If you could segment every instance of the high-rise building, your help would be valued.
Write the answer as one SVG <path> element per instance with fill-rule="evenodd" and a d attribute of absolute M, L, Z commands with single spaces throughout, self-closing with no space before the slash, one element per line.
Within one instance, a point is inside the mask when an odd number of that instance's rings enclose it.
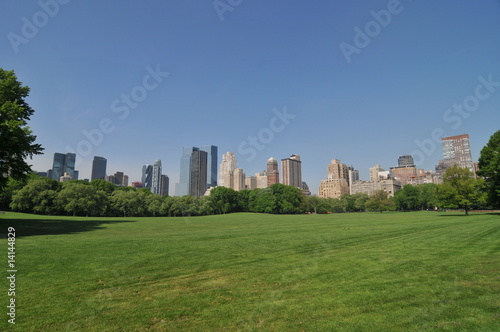
<path fill-rule="evenodd" d="M 252 190 L 257 188 L 257 177 L 255 176 L 247 176 L 245 180 L 245 185 L 247 190 L 248 189 Z"/>
<path fill-rule="evenodd" d="M 415 166 L 413 157 L 410 155 L 403 155 L 398 158 L 398 167 Z"/>
<path fill-rule="evenodd" d="M 158 194 L 159 196 L 161 189 L 161 178 L 162 172 L 161 159 L 160 161 L 159 159 L 154 162 L 153 167 L 152 175 L 151 188 L 151 192 L 154 194 Z"/>
<path fill-rule="evenodd" d="M 300 155 L 293 155 L 289 158 L 283 159 L 281 161 L 282 183 L 286 185 L 294 186 L 300 189 L 302 186 L 302 177 L 301 162 Z"/>
<path fill-rule="evenodd" d="M 75 180 L 78 179 L 78 171 L 75 171 L 76 153 L 68 153 L 64 154 L 60 153 L 55 153 L 53 160 L 53 165 L 52 169 L 50 173 L 50 177 L 58 181 L 59 181 L 61 177 L 66 175 L 63 173 L 69 173 L 70 178 Z"/>
<path fill-rule="evenodd" d="M 380 180 L 379 176 L 379 172 L 381 172 L 386 171 L 379 165 L 375 165 L 369 169 L 370 175 L 370 181 L 378 181 Z"/>
<path fill-rule="evenodd" d="M 166 175 L 161 175 L 161 180 L 160 195 L 163 196 L 168 196 L 169 192 L 169 177 Z"/>
<path fill-rule="evenodd" d="M 347 165 L 340 163 L 340 161 L 334 158 L 327 168 L 328 172 L 327 179 L 321 181 L 318 196 L 325 198 L 339 198 L 341 195 L 350 193 L 349 184 L 349 169 Z"/>
<path fill-rule="evenodd" d="M 348 167 L 348 179 L 349 187 L 351 187 L 353 183 L 359 181 L 360 179 L 358 170 L 355 170 L 353 166 L 349 166 L 351 167 Z"/>
<path fill-rule="evenodd" d="M 262 173 L 255 173 L 255 175 L 257 183 L 257 188 L 262 189 L 267 187 L 268 186 L 267 177 L 267 172 L 265 171 L 260 172 Z"/>
<path fill-rule="evenodd" d="M 267 173 L 266 171 L 267 179 L 267 185 L 268 187 L 276 183 L 279 183 L 279 176 L 278 163 L 276 159 L 272 157 L 268 159 L 267 164 Z"/>
<path fill-rule="evenodd" d="M 147 188 L 151 190 L 152 186 L 153 168 L 153 166 L 151 165 L 145 164 L 147 165 L 143 165 L 142 170 L 142 174 L 141 181 L 143 185 L 144 188 Z"/>
<path fill-rule="evenodd" d="M 233 175 L 233 189 L 237 191 L 239 191 L 245 189 L 245 174 L 241 168 L 238 168 L 234 170 Z"/>
<path fill-rule="evenodd" d="M 198 156 L 197 151 L 204 151 L 206 155 L 205 169 L 203 173 L 206 174 L 205 190 L 202 195 L 203 195 L 208 188 L 217 186 L 218 164 L 217 166 L 218 147 L 211 145 L 202 147 L 201 149 L 196 147 L 184 147 L 182 157 L 181 155 L 180 170 L 180 176 L 179 183 L 177 183 L 175 187 L 177 196 L 189 195 L 192 189 L 191 182 L 191 177 L 193 173 L 192 166 L 192 159 L 195 154 Z M 193 181 L 197 182 L 198 178 Z"/>
<path fill-rule="evenodd" d="M 446 167 L 450 167 L 456 165 L 460 167 L 469 169 L 472 172 L 474 172 L 474 168 L 471 151 L 469 136 L 468 134 L 464 134 L 456 136 L 447 137 L 441 138 L 442 144 L 444 157 L 443 162 Z"/>
<path fill-rule="evenodd" d="M 218 186 L 224 186 L 230 188 L 231 188 L 231 184 L 226 182 L 226 179 L 230 173 L 234 171 L 238 166 L 237 160 L 233 152 L 226 152 L 222 157 L 222 161 L 220 165 L 219 172 Z"/>
<path fill-rule="evenodd" d="M 189 195 L 194 196 L 198 198 L 202 197 L 205 193 L 207 189 L 207 166 L 208 152 L 200 150 L 192 151 L 190 167 L 190 174 L 189 189 L 190 187 Z"/>
<path fill-rule="evenodd" d="M 104 179 L 106 175 L 107 159 L 99 156 L 94 156 L 92 168 L 91 180 L 102 179 Z"/>
<path fill-rule="evenodd" d="M 117 171 L 114 175 L 114 180 L 116 185 L 123 186 L 124 173 L 120 171 Z"/>
<path fill-rule="evenodd" d="M 207 146 L 203 146 L 200 150 L 207 152 L 207 182 L 206 189 L 217 186 L 218 166 L 218 150 L 217 146 L 211 145 Z"/>
<path fill-rule="evenodd" d="M 189 195 L 190 190 L 190 186 L 189 184 L 190 180 L 190 176 L 191 158 L 193 152 L 199 150 L 198 148 L 194 147 L 184 147 L 180 161 L 180 175 L 179 182 L 175 186 L 175 195 L 182 196 Z"/>

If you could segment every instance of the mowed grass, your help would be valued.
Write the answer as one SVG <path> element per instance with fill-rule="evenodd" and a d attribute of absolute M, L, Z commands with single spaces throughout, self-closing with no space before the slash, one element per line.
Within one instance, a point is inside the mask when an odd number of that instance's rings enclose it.
<path fill-rule="evenodd" d="M 468 217 L 450 213 L 421 212 L 417 213 L 374 213 L 319 215 L 280 215 L 240 214 L 187 218 L 85 218 L 47 217 L 10 213 L 0 215 L 4 261 L 7 266 L 7 242 L 4 237 L 9 226 L 16 228 L 16 256 L 17 266 L 16 295 L 17 313 L 15 330 L 26 331 L 399 331 L 500 331 L 500 214 L 472 214 Z M 7 305 L 7 281 L 3 278 L 3 306 Z M 0 329 L 11 327 L 4 312 Z"/>

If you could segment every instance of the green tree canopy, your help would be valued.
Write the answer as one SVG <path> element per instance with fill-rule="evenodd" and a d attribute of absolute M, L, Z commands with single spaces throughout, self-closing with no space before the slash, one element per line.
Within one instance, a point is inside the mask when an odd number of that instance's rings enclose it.
<path fill-rule="evenodd" d="M 438 186 L 437 193 L 441 207 L 454 209 L 455 208 L 464 209 L 466 216 L 469 210 L 486 202 L 486 193 L 482 191 L 484 184 L 484 179 L 480 178 L 477 180 L 469 169 L 454 165 L 454 166 L 447 168 L 443 177 L 443 184 Z"/>
<path fill-rule="evenodd" d="M 30 181 L 21 189 L 14 193 L 10 206 L 13 210 L 22 212 L 33 213 L 42 213 L 46 214 L 55 212 L 56 208 L 55 199 L 55 194 L 57 193 L 60 184 L 56 180 L 45 178 L 35 178 Z"/>
<path fill-rule="evenodd" d="M 388 193 L 387 192 L 383 190 L 379 190 L 372 195 L 370 197 L 366 203 L 366 207 L 368 211 L 378 212 L 382 213 L 384 211 L 391 211 L 395 209 L 395 205 L 393 200 L 388 197 Z"/>
<path fill-rule="evenodd" d="M 57 194 L 57 204 L 66 212 L 74 216 L 78 215 L 87 216 L 98 216 L 104 213 L 107 207 L 107 196 L 103 191 L 97 190 L 92 186 L 76 182 L 68 182 L 63 184 L 63 189 Z"/>
<path fill-rule="evenodd" d="M 479 164 L 479 170 L 478 174 L 485 179 L 486 190 L 488 194 L 489 202 L 494 208 L 500 208 L 500 130 L 491 136 L 486 146 L 484 146 L 480 153 Z"/>
<path fill-rule="evenodd" d="M 410 185 L 412 184 L 407 184 L 400 190 L 395 193 L 394 197 L 394 201 L 398 210 L 405 211 L 420 210 L 420 189 L 416 186 Z"/>
<path fill-rule="evenodd" d="M 211 190 L 209 198 L 209 202 L 211 203 L 212 210 L 217 214 L 223 214 L 237 212 L 240 210 L 240 198 L 238 192 L 230 188 L 227 188 L 223 186 L 219 186 Z"/>
<path fill-rule="evenodd" d="M 36 137 L 27 125 L 28 121 L 35 111 L 29 106 L 25 100 L 29 93 L 29 87 L 23 85 L 18 81 L 14 71 L 7 71 L 0 68 L 0 171 L 0 191 L 7 182 L 6 173 L 15 179 L 23 178 L 27 174 L 32 171 L 30 166 L 26 161 L 26 159 L 42 153 L 43 149 L 40 144 L 35 144 Z"/>

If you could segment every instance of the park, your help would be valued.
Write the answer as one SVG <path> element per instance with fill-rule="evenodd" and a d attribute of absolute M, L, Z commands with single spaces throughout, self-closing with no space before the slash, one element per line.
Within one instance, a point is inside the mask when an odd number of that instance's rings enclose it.
<path fill-rule="evenodd" d="M 16 329 L 20 331 L 48 331 L 77 330 L 100 331 L 359 331 L 463 331 L 467 330 L 496 331 L 500 329 L 498 312 L 500 295 L 499 271 L 500 261 L 500 234 L 499 213 L 428 212 L 353 213 L 279 215 L 246 213 L 190 217 L 131 217 L 123 218 L 45 216 L 10 212 L 0 215 L 1 232 L 13 227 L 16 235 Z M 10 325 L 6 318 L 0 322 L 0 330 Z M 4 290 L 8 286 L 4 278 Z"/>

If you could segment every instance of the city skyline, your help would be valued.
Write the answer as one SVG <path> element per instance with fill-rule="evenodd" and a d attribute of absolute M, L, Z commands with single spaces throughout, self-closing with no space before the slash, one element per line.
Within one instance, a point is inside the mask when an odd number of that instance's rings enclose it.
<path fill-rule="evenodd" d="M 397 156 L 411 154 L 418 168 L 432 170 L 441 158 L 441 138 L 469 133 L 473 160 L 477 160 L 481 149 L 498 127 L 500 96 L 500 44 L 496 35 L 500 28 L 500 2 L 485 0 L 479 5 L 472 2 L 440 1 L 395 1 L 390 9 L 388 0 L 357 3 L 344 0 L 311 4 L 286 1 L 249 1 L 220 16 L 211 2 L 201 3 L 191 1 L 112 4 L 90 0 L 85 2 L 60 2 L 56 15 L 48 15 L 39 2 L 14 2 L 0 14 L 2 68 L 14 70 L 20 81 L 31 88 L 27 101 L 35 112 L 28 124 L 46 153 L 29 161 L 38 172 L 52 168 L 52 153 L 76 153 L 80 178 L 91 178 L 93 155 L 106 157 L 108 170 L 121 170 L 135 180 L 141 178 L 141 163 L 162 159 L 162 167 L 171 179 L 170 193 L 179 178 L 178 156 L 180 147 L 209 143 L 219 147 L 220 151 L 233 151 L 246 175 L 261 172 L 267 159 L 272 156 L 279 160 L 293 154 L 301 154 L 303 178 L 314 193 L 324 177 L 324 167 L 331 159 L 339 159 L 359 170 L 361 178 L 367 179 L 368 169 L 377 163 L 387 170 L 397 165 Z M 30 35 L 25 25 L 40 17 L 47 17 Z"/>
<path fill-rule="evenodd" d="M 412 155 L 400 155 L 397 159 L 397 166 L 391 167 L 388 172 L 378 164 L 368 169 L 369 179 L 361 179 L 358 170 L 341 162 L 337 159 L 333 159 L 327 167 L 327 179 L 322 179 L 317 192 L 310 193 L 326 198 L 338 198 L 342 195 L 363 192 L 373 193 L 377 190 L 384 189 L 392 196 L 406 184 L 441 183 L 443 173 L 447 167 L 456 165 L 470 169 L 474 174 L 477 169 L 477 162 L 473 161 L 470 147 L 471 143 L 468 134 L 459 135 L 441 138 L 441 147 L 443 159 L 438 161 L 433 171 L 417 168 Z M 293 154 L 288 158 L 281 159 L 281 169 L 275 157 L 269 158 L 266 163 L 266 169 L 253 175 L 246 174 L 242 168 L 237 168 L 238 162 L 233 152 L 226 152 L 221 157 L 221 163 L 214 168 L 209 166 L 209 160 L 218 160 L 218 146 L 209 145 L 202 148 L 192 147 L 184 147 L 180 165 L 184 170 L 186 183 L 177 182 L 175 196 L 191 195 L 198 198 L 206 194 L 208 189 L 221 185 L 236 190 L 263 188 L 279 183 L 295 186 L 301 189 L 308 187 L 307 182 L 302 181 L 302 164 L 300 155 Z M 150 189 L 153 193 L 162 195 L 170 193 L 168 175 L 162 174 L 161 160 L 156 160 L 153 165 L 143 165 L 141 183 L 132 181 L 131 185 L 141 184 L 141 186 Z M 60 168 L 66 163 L 66 159 L 70 160 L 70 165 L 74 165 L 75 159 L 73 154 L 54 153 L 53 164 Z M 105 180 L 121 185 L 128 186 L 128 176 L 122 172 L 118 172 L 111 176 L 105 176 Z M 93 175 L 95 166 L 103 161 L 105 170 L 106 159 L 95 155 L 94 160 Z M 49 168 L 48 172 L 40 172 L 46 176 L 53 177 L 54 170 Z M 65 172 L 61 180 L 67 181 L 71 179 L 70 173 Z M 217 174 L 216 178 L 209 179 L 209 173 Z M 265 184 L 260 184 L 259 177 L 263 177 Z M 73 171 L 77 176 L 79 171 Z"/>

